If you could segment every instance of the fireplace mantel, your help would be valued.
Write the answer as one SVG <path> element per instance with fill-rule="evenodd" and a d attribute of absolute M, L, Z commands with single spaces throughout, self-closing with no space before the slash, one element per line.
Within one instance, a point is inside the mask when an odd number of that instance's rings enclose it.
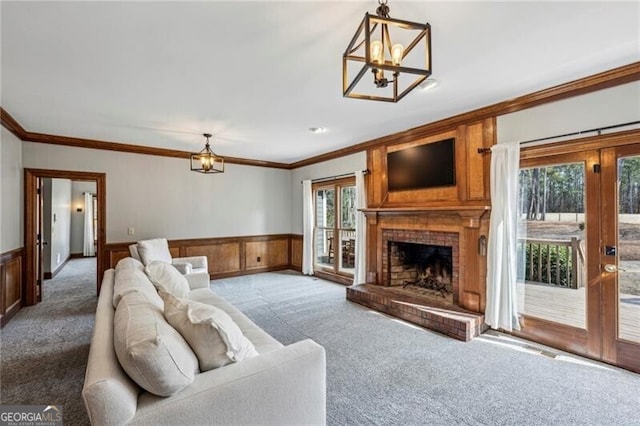
<path fill-rule="evenodd" d="M 481 211 L 485 212 L 490 210 L 490 206 L 486 206 L 482 205 L 478 206 L 472 205 L 460 205 L 450 206 L 420 206 L 398 207 L 372 208 L 361 209 L 359 210 L 365 213 L 411 213 L 413 214 L 421 212 L 429 213 L 434 212 L 448 212 L 450 213 L 472 211 Z"/>
<path fill-rule="evenodd" d="M 447 206 L 393 207 L 360 209 L 367 217 L 375 223 L 378 217 L 395 216 L 405 216 L 409 215 L 414 216 L 432 215 L 449 216 L 454 216 L 463 223 L 465 227 L 476 228 L 480 227 L 480 221 L 486 213 L 490 211 L 490 206 L 478 205 L 457 205 L 455 206 Z"/>

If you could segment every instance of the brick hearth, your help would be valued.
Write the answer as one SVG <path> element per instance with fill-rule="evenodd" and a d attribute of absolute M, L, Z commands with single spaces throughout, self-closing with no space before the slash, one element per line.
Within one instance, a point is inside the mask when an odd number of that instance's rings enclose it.
<path fill-rule="evenodd" d="M 400 287 L 388 287 L 370 284 L 362 284 L 347 288 L 347 300 L 366 306 L 377 311 L 386 313 L 393 316 L 463 341 L 469 341 L 483 332 L 486 328 L 483 314 L 465 310 L 452 304 L 439 301 L 431 297 L 420 295 Z"/>

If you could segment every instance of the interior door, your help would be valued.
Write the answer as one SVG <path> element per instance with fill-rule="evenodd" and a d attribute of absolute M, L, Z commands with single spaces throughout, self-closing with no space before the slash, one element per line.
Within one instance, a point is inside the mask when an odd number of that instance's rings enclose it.
<path fill-rule="evenodd" d="M 603 343 L 602 360 L 639 372 L 640 371 L 640 146 L 636 144 L 602 150 L 602 183 L 603 187 L 601 208 L 602 214 L 602 259 L 601 266 Z"/>

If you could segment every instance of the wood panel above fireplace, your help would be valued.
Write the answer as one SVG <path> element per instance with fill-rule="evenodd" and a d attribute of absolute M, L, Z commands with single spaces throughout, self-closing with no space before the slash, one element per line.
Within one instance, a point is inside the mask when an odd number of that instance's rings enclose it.
<path fill-rule="evenodd" d="M 395 144 L 376 147 L 368 150 L 367 154 L 369 174 L 367 184 L 367 196 L 369 208 L 420 207 L 451 206 L 469 205 L 473 206 L 488 205 L 489 195 L 489 176 L 490 156 L 482 151 L 495 143 L 495 119 L 488 119 L 478 122 L 458 126 L 448 131 L 413 140 L 406 140 Z M 389 190 L 388 177 L 389 173 L 387 159 L 389 154 L 401 152 L 405 152 L 409 155 L 411 148 L 437 143 L 449 139 L 455 139 L 455 185 L 395 191 Z M 443 172 L 448 171 L 450 158 L 432 160 L 425 167 L 431 168 L 424 173 L 432 173 L 433 164 L 442 163 Z"/>
<path fill-rule="evenodd" d="M 427 241 L 426 237 L 434 235 L 449 239 L 450 245 L 455 245 L 455 266 L 456 284 L 453 299 L 455 305 L 474 312 L 484 312 L 485 304 L 486 257 L 485 248 L 490 207 L 489 180 L 490 155 L 479 152 L 479 148 L 490 148 L 495 142 L 495 120 L 488 119 L 482 121 L 458 126 L 448 131 L 414 140 L 405 140 L 393 145 L 372 148 L 368 152 L 368 167 L 371 172 L 367 178 L 368 209 L 362 209 L 367 218 L 367 283 L 382 286 L 389 286 L 388 247 L 390 236 L 397 236 L 402 240 Z M 388 153 L 445 140 L 455 138 L 455 185 L 451 186 L 398 191 L 389 191 L 387 179 L 388 173 L 386 161 Z"/>

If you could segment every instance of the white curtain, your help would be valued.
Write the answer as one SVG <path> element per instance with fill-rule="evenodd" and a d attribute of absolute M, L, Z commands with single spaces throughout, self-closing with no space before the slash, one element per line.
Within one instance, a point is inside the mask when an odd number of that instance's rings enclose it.
<path fill-rule="evenodd" d="M 496 144 L 492 149 L 490 177 L 491 181 L 491 193 L 492 205 L 488 243 L 487 270 L 487 281 L 486 285 L 487 297 L 485 316 L 485 322 L 494 329 L 502 328 L 507 331 L 519 330 L 517 298 L 517 233 L 518 211 L 518 191 L 520 147 L 518 143 Z"/>
<path fill-rule="evenodd" d="M 360 211 L 356 211 L 355 231 L 356 235 L 355 242 L 355 268 L 353 285 L 366 283 L 366 218 L 364 213 Z M 363 209 L 367 207 L 366 196 L 366 191 L 363 171 L 359 170 L 355 172 L 356 194 L 356 205 L 357 209 Z"/>
<path fill-rule="evenodd" d="M 314 238 L 313 234 L 314 224 L 314 214 L 312 190 L 312 185 L 311 180 L 303 180 L 303 245 L 302 268 L 302 274 L 313 275 L 313 244 Z"/>
<path fill-rule="evenodd" d="M 84 245 L 83 252 L 84 256 L 95 256 L 94 235 L 94 224 L 93 217 L 94 219 L 93 204 L 93 197 L 91 193 L 84 193 Z"/>

